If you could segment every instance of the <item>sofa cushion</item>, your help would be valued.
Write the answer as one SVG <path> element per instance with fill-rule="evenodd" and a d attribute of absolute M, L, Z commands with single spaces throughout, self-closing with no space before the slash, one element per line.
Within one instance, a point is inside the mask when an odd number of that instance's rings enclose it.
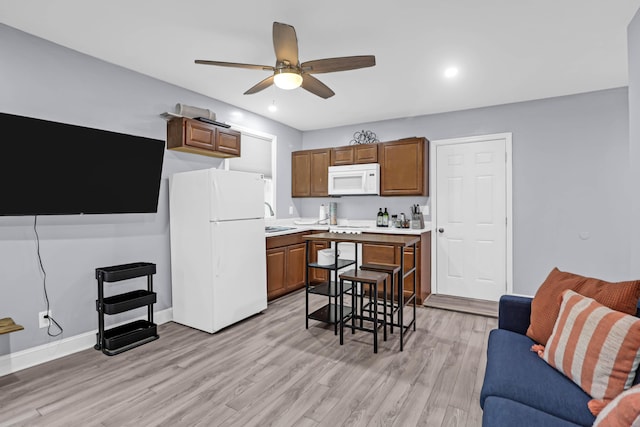
<path fill-rule="evenodd" d="M 607 405 L 597 417 L 593 427 L 626 427 L 634 425 L 640 425 L 640 386 L 634 386 L 619 395 Z"/>
<path fill-rule="evenodd" d="M 487 354 L 487 362 L 484 381 L 481 392 L 480 401 L 483 410 L 485 401 L 489 396 L 496 396 L 512 400 L 550 414 L 556 417 L 580 425 L 591 426 L 596 418 L 589 410 L 587 405 L 591 397 L 572 381 L 549 365 L 535 353 L 529 350 L 535 342 L 526 336 L 508 330 L 494 329 L 489 334 Z"/>
<path fill-rule="evenodd" d="M 611 283 L 603 280 L 582 276 L 567 272 L 563 272 L 554 268 L 536 292 L 532 302 L 530 324 L 526 335 L 545 346 L 552 331 L 559 312 L 562 292 L 567 289 L 573 290 L 585 296 L 593 298 L 600 303 L 612 309 L 634 315 L 636 312 L 638 300 L 640 296 L 640 280 Z"/>
<path fill-rule="evenodd" d="M 581 425 L 559 418 L 539 410 L 508 399 L 494 396 L 488 396 L 484 404 L 482 426 L 485 427 L 505 427 L 509 426 L 528 427 L 577 427 Z"/>
<path fill-rule="evenodd" d="M 632 385 L 640 359 L 640 319 L 608 308 L 589 298 L 570 290 L 563 291 L 561 309 L 552 333 L 542 355 L 543 359 L 568 377 L 595 399 L 603 400 L 606 404 Z M 591 411 L 596 414 L 600 411 Z"/>

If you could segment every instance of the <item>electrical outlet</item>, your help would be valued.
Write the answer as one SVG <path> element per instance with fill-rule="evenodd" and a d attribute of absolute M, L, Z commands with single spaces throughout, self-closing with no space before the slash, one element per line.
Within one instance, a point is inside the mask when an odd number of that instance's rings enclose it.
<path fill-rule="evenodd" d="M 293 211 L 293 206 L 289 206 L 289 215 L 293 215 L 294 209 Z"/>
<path fill-rule="evenodd" d="M 39 328 L 45 328 L 49 326 L 50 322 L 49 318 L 45 317 L 47 315 L 47 311 L 41 311 L 43 312 L 39 312 L 38 317 L 39 324 Z M 47 316 L 51 316 L 51 311 L 49 311 Z"/>

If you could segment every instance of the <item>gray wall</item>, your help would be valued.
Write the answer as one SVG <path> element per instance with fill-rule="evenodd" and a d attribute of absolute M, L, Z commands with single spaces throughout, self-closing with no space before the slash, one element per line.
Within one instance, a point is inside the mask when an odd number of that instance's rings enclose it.
<path fill-rule="evenodd" d="M 556 266 L 560 269 L 610 280 L 629 279 L 630 221 L 628 142 L 628 104 L 626 87 L 590 93 L 500 106 L 341 127 L 304 133 L 303 144 L 305 149 L 347 144 L 354 132 L 362 129 L 374 131 L 381 141 L 413 136 L 424 136 L 431 140 L 497 133 L 512 132 L 513 142 L 514 293 L 533 295 L 550 270 Z M 385 199 L 381 202 L 373 197 L 362 197 L 348 207 L 339 207 L 338 212 L 355 217 L 374 215 L 380 203 L 404 210 L 414 201 Z M 301 208 L 302 214 L 315 215 L 320 198 L 302 201 Z M 579 232 L 590 232 L 589 240 L 580 239 Z"/>
<path fill-rule="evenodd" d="M 630 198 L 632 205 L 632 220 L 629 225 L 631 230 L 631 272 L 636 277 L 640 277 L 640 220 L 640 193 L 638 189 L 640 185 L 640 9 L 628 27 L 629 97 L 629 115 L 630 119 L 629 128 L 631 175 L 631 189 Z"/>
<path fill-rule="evenodd" d="M 245 111 L 241 118 L 231 115 L 237 108 L 186 90 L 67 49 L 0 24 L 0 111 L 4 112 L 166 140 L 166 123 L 158 114 L 172 110 L 178 102 L 210 109 L 216 112 L 218 120 L 232 122 L 244 127 L 275 135 L 278 139 L 278 183 L 286 191 L 278 191 L 277 202 L 278 215 L 285 216 L 292 201 L 290 195 L 290 152 L 301 148 L 303 134 L 299 131 Z M 155 262 L 158 270 L 153 281 L 158 294 L 157 311 L 171 307 L 168 193 L 168 176 L 178 171 L 218 166 L 222 160 L 192 154 L 165 151 L 163 176 L 157 214 L 49 216 L 38 217 L 38 230 L 42 259 L 46 272 L 47 288 L 54 318 L 64 327 L 63 339 L 97 329 L 95 268 L 138 261 Z M 37 313 L 45 310 L 42 280 L 37 259 L 33 216 L 25 217 L 0 217 L 0 317 L 10 317 L 25 327 L 24 331 L 0 336 L 0 356 L 56 340 L 47 336 L 46 330 L 37 327 Z M 108 292 L 112 294 L 144 286 L 143 278 L 110 285 Z M 110 322 L 126 320 L 134 316 L 144 315 L 144 308 L 117 316 L 110 316 Z M 8 137 L 21 130 L 4 130 L 2 143 L 21 143 Z M 30 159 L 14 159 L 28 169 Z"/>
<path fill-rule="evenodd" d="M 288 217 L 288 206 L 295 206 L 301 216 L 316 217 L 318 204 L 338 201 L 339 217 L 373 218 L 379 207 L 388 207 L 392 213 L 407 212 L 409 204 L 429 202 L 427 198 L 344 197 L 337 199 L 290 199 L 290 154 L 293 150 L 346 145 L 356 130 L 373 130 L 382 141 L 411 136 L 424 136 L 431 140 L 506 132 L 513 132 L 514 272 L 514 292 L 532 295 L 553 266 L 610 280 L 623 280 L 640 273 L 640 226 L 633 220 L 640 215 L 640 198 L 635 196 L 640 167 L 640 89 L 638 53 L 640 26 L 638 15 L 629 28 L 630 87 L 538 101 L 305 132 L 301 132 L 245 111 L 242 120 L 231 116 L 234 107 L 52 44 L 0 24 L 0 111 L 165 140 L 166 124 L 157 114 L 172 110 L 177 102 L 216 110 L 219 119 L 278 136 L 278 176 L 277 217 Z M 54 317 L 65 327 L 64 338 L 97 329 L 95 267 L 146 260 L 159 265 L 155 280 L 158 297 L 157 311 L 171 307 L 167 177 L 177 171 L 217 166 L 220 160 L 184 153 L 166 152 L 158 214 L 59 216 L 39 217 L 37 225 Z M 10 316 L 27 329 L 0 337 L 0 356 L 53 341 L 37 324 L 37 312 L 45 310 L 41 275 L 37 261 L 33 217 L 0 217 L 0 317 Z M 113 285 L 116 292 L 139 287 L 139 283 Z M 134 312 L 112 319 L 116 322 L 144 312 Z M 587 231 L 592 237 L 582 241 L 577 234 Z M 629 132 L 631 132 L 631 163 L 629 159 Z M 28 159 L 16 159 L 29 168 Z"/>

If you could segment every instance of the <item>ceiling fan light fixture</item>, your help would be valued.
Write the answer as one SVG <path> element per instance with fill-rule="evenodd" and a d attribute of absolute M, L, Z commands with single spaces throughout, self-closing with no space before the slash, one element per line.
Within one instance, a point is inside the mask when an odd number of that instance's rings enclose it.
<path fill-rule="evenodd" d="M 303 79 L 300 73 L 295 70 L 291 68 L 286 68 L 282 69 L 277 69 L 274 75 L 274 81 L 275 85 L 281 89 L 288 90 L 294 89 L 298 87 L 302 84 Z"/>

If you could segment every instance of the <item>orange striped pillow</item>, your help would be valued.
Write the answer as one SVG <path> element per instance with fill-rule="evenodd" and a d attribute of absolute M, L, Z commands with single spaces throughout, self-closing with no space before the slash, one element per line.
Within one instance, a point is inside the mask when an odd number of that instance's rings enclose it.
<path fill-rule="evenodd" d="M 610 309 L 592 299 L 581 295 L 571 290 L 567 290 L 562 293 L 562 301 L 559 314 L 550 337 L 542 354 L 543 359 L 572 380 L 593 398 L 602 402 L 589 401 L 589 407 L 595 416 L 603 406 L 631 386 L 640 360 L 640 318 Z"/>
<path fill-rule="evenodd" d="M 621 427 L 636 426 L 640 425 L 640 385 L 636 385 L 617 396 L 614 400 L 607 404 L 597 417 L 592 427 Z"/>

